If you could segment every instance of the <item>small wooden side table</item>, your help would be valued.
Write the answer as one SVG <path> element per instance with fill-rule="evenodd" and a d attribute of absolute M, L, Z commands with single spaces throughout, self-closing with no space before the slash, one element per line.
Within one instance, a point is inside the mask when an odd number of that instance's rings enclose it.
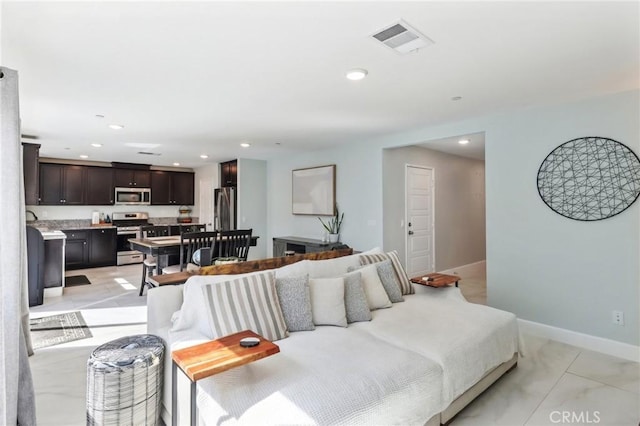
<path fill-rule="evenodd" d="M 456 275 L 451 275 L 436 273 L 431 273 L 423 276 L 411 278 L 410 282 L 417 284 L 434 287 L 444 287 L 449 285 L 455 283 L 455 287 L 458 287 L 458 282 L 460 279 L 460 277 Z M 431 280 L 425 280 L 422 278 L 427 278 L 431 278 Z"/>
<path fill-rule="evenodd" d="M 245 330 L 222 338 L 178 350 L 172 352 L 172 425 L 177 426 L 177 372 L 178 366 L 190 380 L 190 425 L 196 425 L 196 381 L 266 357 L 281 352 L 278 346 L 249 330 Z M 260 343 L 253 347 L 240 347 L 240 340 L 247 337 L 256 337 L 260 339 Z"/>

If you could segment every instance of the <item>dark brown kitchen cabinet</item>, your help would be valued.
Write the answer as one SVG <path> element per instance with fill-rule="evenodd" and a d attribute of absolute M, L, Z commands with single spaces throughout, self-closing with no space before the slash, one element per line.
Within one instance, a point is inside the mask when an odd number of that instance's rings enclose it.
<path fill-rule="evenodd" d="M 153 205 L 194 205 L 194 173 L 186 172 L 151 171 L 151 201 Z"/>
<path fill-rule="evenodd" d="M 117 261 L 117 232 L 115 228 L 106 228 L 102 229 L 63 230 L 67 237 L 65 247 L 65 269 L 77 269 L 93 267 L 110 266 L 115 266 Z"/>
<path fill-rule="evenodd" d="M 85 204 L 85 193 L 86 167 L 77 165 L 69 165 L 49 163 L 41 163 L 39 171 L 40 191 L 39 204 L 48 205 L 80 205 Z"/>
<path fill-rule="evenodd" d="M 117 232 L 115 228 L 107 228 L 103 229 L 94 229 L 90 230 L 89 249 L 89 267 L 112 266 L 116 265 L 117 259 Z"/>
<path fill-rule="evenodd" d="M 233 160 L 226 162 L 220 163 L 220 175 L 221 177 L 220 182 L 220 186 L 225 187 L 233 186 L 233 187 L 237 186 L 237 160 Z"/>
<path fill-rule="evenodd" d="M 86 204 L 91 205 L 114 205 L 114 195 L 115 193 L 113 179 L 114 173 L 112 168 L 104 167 L 87 167 L 86 190 Z"/>
<path fill-rule="evenodd" d="M 171 204 L 171 172 L 165 171 L 151 171 L 151 205 L 167 205 Z"/>
<path fill-rule="evenodd" d="M 39 144 L 22 143 L 23 149 L 23 164 L 24 178 L 25 200 L 25 205 L 37 205 L 39 196 L 39 150 L 41 145 Z"/>
<path fill-rule="evenodd" d="M 151 175 L 150 171 L 146 170 L 124 169 L 120 169 L 116 168 L 114 171 L 114 179 L 116 187 L 132 187 L 149 188 L 151 185 Z"/>
<path fill-rule="evenodd" d="M 180 172 L 172 172 L 172 186 L 171 184 L 173 204 L 182 205 L 194 205 L 194 173 Z"/>
<path fill-rule="evenodd" d="M 88 231 L 82 230 L 62 230 L 66 234 L 65 251 L 65 269 L 69 270 L 72 269 L 79 269 L 87 266 L 89 257 L 88 256 L 89 252 L 88 241 L 89 236 Z"/>

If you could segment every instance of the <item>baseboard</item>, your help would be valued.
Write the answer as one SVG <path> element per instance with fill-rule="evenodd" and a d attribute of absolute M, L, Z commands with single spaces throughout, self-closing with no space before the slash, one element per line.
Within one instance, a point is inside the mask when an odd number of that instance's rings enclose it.
<path fill-rule="evenodd" d="M 636 362 L 640 362 L 640 347 L 625 343 L 564 329 L 522 319 L 518 319 L 519 327 L 520 331 L 526 334 L 547 338 L 582 348 L 602 353 L 624 359 Z"/>
<path fill-rule="evenodd" d="M 486 260 L 482 260 L 480 261 L 452 268 L 446 269 L 448 270 L 438 271 L 438 272 L 446 274 L 455 275 L 459 275 L 461 276 L 473 271 L 480 268 L 485 270 L 486 266 Z"/>

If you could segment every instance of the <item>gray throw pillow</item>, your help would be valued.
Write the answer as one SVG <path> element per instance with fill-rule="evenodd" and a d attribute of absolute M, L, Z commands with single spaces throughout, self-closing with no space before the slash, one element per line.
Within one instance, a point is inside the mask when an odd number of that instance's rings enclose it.
<path fill-rule="evenodd" d="M 312 317 L 312 311 L 308 275 L 298 277 L 276 278 L 276 289 L 281 308 L 288 331 L 292 332 L 297 331 L 309 331 L 315 329 Z"/>
<path fill-rule="evenodd" d="M 386 260 L 381 262 L 376 263 L 377 272 L 385 290 L 387 293 L 391 302 L 395 303 L 404 301 L 399 283 L 396 276 L 391 260 Z"/>
<path fill-rule="evenodd" d="M 361 281 L 361 273 L 356 271 L 344 275 L 345 293 L 345 303 L 347 322 L 350 323 L 364 321 L 370 321 L 372 317 Z"/>

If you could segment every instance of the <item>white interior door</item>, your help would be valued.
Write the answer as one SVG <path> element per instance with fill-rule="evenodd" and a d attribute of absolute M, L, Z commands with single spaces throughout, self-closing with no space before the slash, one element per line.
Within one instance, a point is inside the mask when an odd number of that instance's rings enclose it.
<path fill-rule="evenodd" d="M 433 169 L 423 167 L 406 165 L 406 190 L 405 194 L 406 206 L 406 266 L 409 277 L 415 277 L 435 271 L 434 234 L 434 184 Z"/>

